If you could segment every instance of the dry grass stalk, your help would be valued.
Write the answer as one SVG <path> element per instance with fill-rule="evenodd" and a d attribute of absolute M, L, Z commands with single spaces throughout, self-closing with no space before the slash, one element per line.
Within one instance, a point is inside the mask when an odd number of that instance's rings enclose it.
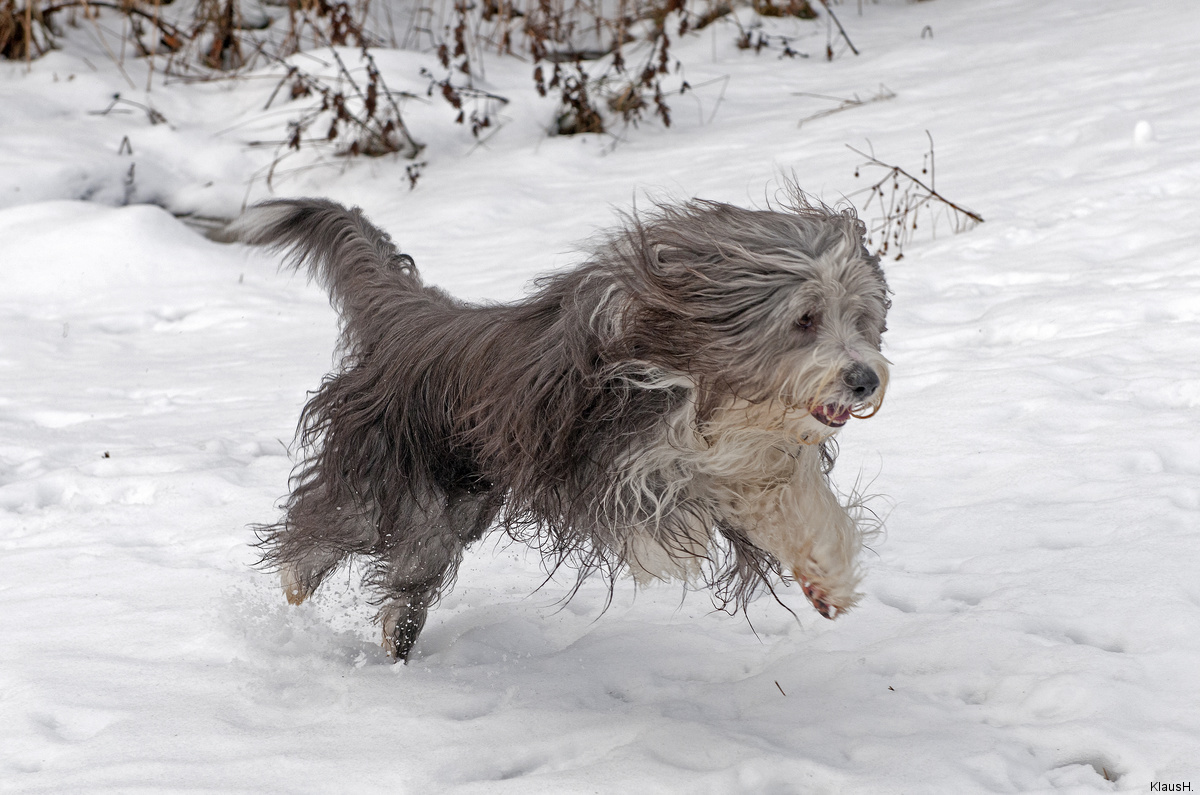
<path fill-rule="evenodd" d="M 877 215 L 868 225 L 867 246 L 874 246 L 876 255 L 883 256 L 894 253 L 894 260 L 903 259 L 903 248 L 912 238 L 917 230 L 920 217 L 927 216 L 936 234 L 936 222 L 940 217 L 948 216 L 953 233 L 964 231 L 984 222 L 982 216 L 946 198 L 935 189 L 935 154 L 932 136 L 926 131 L 930 147 L 923 158 L 922 175 L 927 175 L 928 183 L 900 167 L 881 161 L 874 156 L 853 147 L 847 147 L 867 160 L 854 173 L 858 178 L 862 167 L 877 167 L 885 170 L 884 176 L 872 185 L 851 195 L 867 193 L 868 197 L 860 209 L 864 218 L 873 208 Z"/>

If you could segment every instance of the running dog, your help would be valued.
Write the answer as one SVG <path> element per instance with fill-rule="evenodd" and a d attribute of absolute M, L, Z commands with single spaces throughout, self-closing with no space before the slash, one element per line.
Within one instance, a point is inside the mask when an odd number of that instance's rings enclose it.
<path fill-rule="evenodd" d="M 820 614 L 832 619 L 856 604 L 860 554 L 869 525 L 857 500 L 841 501 L 829 484 L 837 430 L 852 418 L 873 416 L 883 400 L 889 372 L 881 347 L 890 295 L 878 259 L 864 248 L 864 226 L 851 211 L 836 212 L 800 198 L 783 207 L 757 211 L 700 199 L 632 214 L 601 238 L 582 265 L 538 280 L 530 296 L 513 304 L 468 304 L 421 280 L 413 261 L 359 211 L 320 199 L 270 201 L 253 207 L 227 229 L 227 237 L 274 248 L 328 289 L 341 318 L 341 363 L 305 405 L 298 429 L 299 461 L 281 520 L 258 528 L 265 563 L 279 572 L 287 601 L 299 605 L 350 555 L 368 558 L 367 585 L 377 594 L 384 646 L 395 659 L 408 659 L 432 605 L 453 585 L 465 548 L 492 529 L 537 547 L 551 571 L 565 565 L 585 576 L 630 573 L 639 583 L 676 578 L 711 589 L 719 605 L 737 611 L 762 589 L 794 579 Z"/>

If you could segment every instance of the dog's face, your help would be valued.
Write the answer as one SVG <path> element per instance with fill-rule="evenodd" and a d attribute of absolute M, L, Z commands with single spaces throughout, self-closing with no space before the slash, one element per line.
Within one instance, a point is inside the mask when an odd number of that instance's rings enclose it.
<path fill-rule="evenodd" d="M 886 286 L 876 259 L 867 255 L 859 240 L 839 241 L 816 257 L 813 267 L 802 268 L 801 281 L 785 299 L 781 320 L 791 319 L 791 328 L 780 328 L 780 343 L 767 358 L 775 358 L 776 393 L 783 404 L 808 410 L 809 416 L 828 428 L 839 428 L 853 416 L 872 416 L 882 403 L 888 380 L 887 363 L 880 350 L 887 309 Z M 768 372 L 772 364 L 765 362 Z"/>
<path fill-rule="evenodd" d="M 642 226 L 653 261 L 645 264 L 665 302 L 650 311 L 661 345 L 684 339 L 687 350 L 672 350 L 672 358 L 695 380 L 713 390 L 755 403 L 774 401 L 803 414 L 806 435 L 825 438 L 854 416 L 871 416 L 881 404 L 888 380 L 887 363 L 880 350 L 888 307 L 887 286 L 877 260 L 863 246 L 863 225 L 852 216 L 808 207 L 794 212 L 752 211 L 721 204 L 695 202 L 680 210 L 667 210 L 661 222 Z"/>

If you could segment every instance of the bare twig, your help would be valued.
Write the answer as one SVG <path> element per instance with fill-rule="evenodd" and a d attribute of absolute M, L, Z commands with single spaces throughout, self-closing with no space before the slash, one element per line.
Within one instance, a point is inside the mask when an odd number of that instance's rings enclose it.
<path fill-rule="evenodd" d="M 174 49 L 178 47 L 180 42 L 189 37 L 183 31 L 158 17 L 157 10 L 153 13 L 148 13 L 134 6 L 100 0 L 67 0 L 67 2 L 58 3 L 48 6 L 41 11 L 43 17 L 48 17 L 52 14 L 64 9 L 82 7 L 87 12 L 90 7 L 99 7 L 117 10 L 126 14 L 138 16 L 151 22 L 153 26 L 172 38 L 166 43 Z"/>
<path fill-rule="evenodd" d="M 26 66 L 26 72 L 31 71 L 32 45 L 32 28 L 33 20 L 32 16 L 33 0 L 26 0 L 25 7 L 24 42 Z"/>
<path fill-rule="evenodd" d="M 794 92 L 793 96 L 802 96 L 837 102 L 837 106 L 810 115 L 800 120 L 798 126 L 802 127 L 805 122 L 823 118 L 848 109 L 876 102 L 888 100 L 895 98 L 896 94 L 881 83 L 879 90 L 873 95 L 862 100 L 856 95 L 850 99 L 805 92 Z"/>
<path fill-rule="evenodd" d="M 118 104 L 129 105 L 142 110 L 146 113 L 149 121 L 154 125 L 167 122 L 166 117 L 153 108 L 138 102 L 123 98 L 119 93 L 114 94 L 109 106 L 101 111 L 88 111 L 89 115 L 107 115 L 113 112 Z"/>
<path fill-rule="evenodd" d="M 860 54 L 853 44 L 845 30 L 830 6 L 828 0 L 820 0 L 823 6 L 838 29 L 842 37 L 845 41 L 854 55 L 858 56 Z"/>
<path fill-rule="evenodd" d="M 928 184 L 902 168 L 885 162 L 852 146 L 846 146 L 866 160 L 862 165 L 886 169 L 884 176 L 872 185 L 851 195 L 866 192 L 870 194 L 861 209 L 865 212 L 874 205 L 880 215 L 868 225 L 867 246 L 875 245 L 875 252 L 882 257 L 894 249 L 896 260 L 903 259 L 903 246 L 909 242 L 917 229 L 920 214 L 924 211 L 935 222 L 940 211 L 949 214 L 955 232 L 963 231 L 985 221 L 981 215 L 949 200 L 935 189 L 933 137 L 926 131 L 930 146 L 924 157 L 923 174 L 928 174 Z M 859 176 L 860 169 L 856 169 L 855 176 Z"/>
<path fill-rule="evenodd" d="M 112 61 L 132 89 L 136 90 L 136 85 L 126 71 L 123 65 L 116 57 L 104 36 L 96 20 L 96 16 L 91 12 L 90 8 L 92 4 L 87 0 L 79 0 L 84 10 L 84 15 L 93 26 L 97 39 Z"/>
<path fill-rule="evenodd" d="M 155 65 L 154 57 L 157 53 L 159 48 L 156 43 L 154 50 L 146 53 L 148 61 L 147 79 L 146 90 L 148 94 L 151 91 Z M 160 13 L 160 8 L 161 0 L 154 0 L 154 11 L 152 24 L 155 29 L 159 29 Z M 139 38 L 139 44 L 141 43 Z"/>
<path fill-rule="evenodd" d="M 297 73 L 298 67 L 292 65 L 288 65 L 288 69 L 284 76 L 280 79 L 275 88 L 270 95 L 263 108 L 263 111 L 268 110 L 271 106 L 278 93 L 285 83 Z"/>
<path fill-rule="evenodd" d="M 335 68 L 335 77 L 321 77 L 310 74 L 276 54 L 264 50 L 263 55 L 287 69 L 273 90 L 264 108 L 268 110 L 284 85 L 291 82 L 291 99 L 316 95 L 321 101 L 301 109 L 299 116 L 289 121 L 285 139 L 276 141 L 251 141 L 248 146 L 274 146 L 277 153 L 265 173 L 267 189 L 273 190 L 275 177 L 333 163 L 325 156 L 331 146 L 344 167 L 349 156 L 399 154 L 411 160 L 416 158 L 424 147 L 412 137 L 405 124 L 394 93 L 387 86 L 365 43 L 361 52 L 366 63 L 367 80 L 364 88 L 332 45 L 328 48 L 333 61 L 322 65 Z M 279 169 L 280 163 L 302 148 L 314 153 L 318 162 L 286 170 Z M 310 136 L 307 131 L 322 119 L 327 119 L 329 124 L 324 135 Z M 405 170 L 411 185 L 415 185 L 421 164 Z M 254 182 L 264 177 L 259 171 L 248 182 L 247 193 Z"/>
<path fill-rule="evenodd" d="M 930 197 L 942 203 L 965 216 L 976 223 L 983 223 L 984 219 L 978 214 L 947 199 L 939 193 L 930 185 L 926 185 L 920 180 L 910 174 L 905 170 L 897 166 L 892 166 L 864 153 L 854 147 L 847 145 L 851 150 L 863 156 L 868 158 L 868 164 L 889 168 L 895 174 L 906 178 L 920 188 L 928 192 Z M 931 155 L 929 161 L 932 167 L 933 159 Z M 930 182 L 933 183 L 932 168 Z"/>

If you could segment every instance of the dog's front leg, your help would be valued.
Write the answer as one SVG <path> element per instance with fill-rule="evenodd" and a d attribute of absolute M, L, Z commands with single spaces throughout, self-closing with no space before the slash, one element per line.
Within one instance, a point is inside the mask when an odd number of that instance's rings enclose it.
<path fill-rule="evenodd" d="M 862 546 L 862 532 L 855 519 L 840 502 L 822 470 L 817 448 L 804 447 L 791 478 L 783 483 L 743 493 L 741 508 L 733 518 L 753 544 L 773 554 L 802 587 L 814 607 L 826 618 L 835 618 L 858 602 L 856 587 L 860 579 L 857 562 Z"/>
<path fill-rule="evenodd" d="M 791 559 L 785 562 L 813 605 L 824 617 L 832 619 L 854 606 L 861 596 L 855 591 L 861 578 L 857 561 L 862 548 L 862 533 L 855 519 L 842 504 L 823 475 L 806 479 L 799 486 L 806 496 L 795 495 L 793 499 L 801 542 L 795 546 Z M 810 533 L 812 539 L 803 539 Z"/>

